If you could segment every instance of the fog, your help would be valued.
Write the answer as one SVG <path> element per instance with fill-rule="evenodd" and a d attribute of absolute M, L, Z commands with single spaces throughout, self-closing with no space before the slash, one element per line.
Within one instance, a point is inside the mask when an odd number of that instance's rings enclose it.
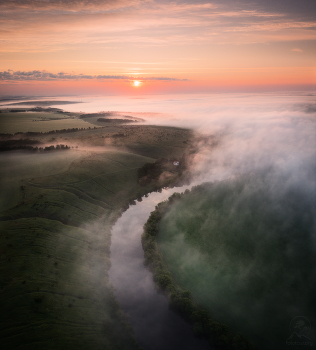
<path fill-rule="evenodd" d="M 242 229 L 250 209 L 254 207 L 259 226 L 247 231 L 253 261 L 239 269 L 239 275 L 233 279 L 224 275 L 224 282 L 213 276 L 217 286 L 213 292 L 223 322 L 228 321 L 232 326 L 242 322 L 249 327 L 250 332 L 257 332 L 257 340 L 264 342 L 263 348 L 283 346 L 291 334 L 289 327 L 292 317 L 305 316 L 313 323 L 315 321 L 316 309 L 313 301 L 316 283 L 315 274 L 316 234 L 315 230 L 316 202 L 316 121 L 314 97 L 301 94 L 275 96 L 267 95 L 223 95 L 185 99 L 159 100 L 142 101 L 146 106 L 132 105 L 137 111 L 147 108 L 157 113 L 159 109 L 163 114 L 153 116 L 147 115 L 148 124 L 170 125 L 193 128 L 197 132 L 196 153 L 190 161 L 193 185 L 209 181 L 236 180 L 244 190 L 237 195 L 232 189 L 232 194 L 227 197 L 231 210 L 236 211 L 236 228 Z M 172 249 L 178 250 L 183 262 L 203 274 L 202 267 L 194 264 L 201 258 L 199 250 L 193 249 L 187 255 L 183 254 L 183 238 L 180 231 Z M 260 275 L 266 288 L 273 291 L 254 299 L 248 298 L 252 305 L 247 305 L 247 293 L 252 294 L 250 279 L 256 274 Z M 268 254 L 265 250 L 274 246 L 281 238 L 287 242 L 286 251 L 280 246 L 270 254 L 275 254 L 275 259 L 266 260 L 262 258 Z M 218 251 L 214 256 L 217 264 L 228 263 Z M 296 292 L 301 295 L 291 295 L 293 285 L 298 285 Z M 215 225 L 209 217 L 205 225 L 211 227 Z M 127 291 L 125 297 L 120 295 L 121 300 L 129 300 L 130 296 Z M 308 334 L 311 340 L 315 335 L 315 328 Z M 239 263 L 231 258 L 230 263 L 239 267 Z M 276 224 L 272 229 L 268 224 L 270 219 Z M 195 201 L 193 210 L 199 207 L 199 203 Z M 282 300 L 284 304 L 277 306 L 277 300 Z M 230 294 L 225 292 L 225 288 L 230 289 Z M 148 212 L 154 208 L 155 200 Z M 120 262 L 124 265 L 124 256 Z M 229 279 L 233 284 L 227 285 Z M 279 279 L 285 283 L 278 283 Z"/>
<path fill-rule="evenodd" d="M 217 182 L 183 200 L 169 211 L 161 225 L 161 240 L 160 247 L 179 283 L 185 288 L 190 289 L 197 300 L 203 303 L 216 318 L 247 336 L 263 349 L 281 348 L 290 336 L 288 326 L 294 317 L 302 315 L 308 318 L 311 323 L 315 323 L 316 264 L 315 253 L 315 190 L 311 186 L 299 187 L 296 182 L 290 181 L 271 168 L 254 173 L 235 177 L 228 180 Z M 315 341 L 315 328 L 307 336 Z"/>
<path fill-rule="evenodd" d="M 175 126 L 195 129 L 197 133 L 207 136 L 211 135 L 218 141 L 219 147 L 208 147 L 206 139 L 201 140 L 198 145 L 199 151 L 192 163 L 192 169 L 195 175 L 195 182 L 199 182 L 217 178 L 223 178 L 240 173 L 261 169 L 272 165 L 291 173 L 295 176 L 303 176 L 301 171 L 307 171 L 306 167 L 315 167 L 314 161 L 316 140 L 315 133 L 316 109 L 315 94 L 297 92 L 279 94 L 266 93 L 258 94 L 230 94 L 149 96 L 136 98 L 118 97 L 88 97 L 78 98 L 78 104 L 67 105 L 67 110 L 88 112 L 115 111 L 126 113 L 135 117 L 140 117 L 146 120 L 146 124 Z"/>
<path fill-rule="evenodd" d="M 245 190 L 238 196 L 231 196 L 230 205 L 239 209 L 239 221 L 243 221 L 242 212 L 248 208 L 242 205 L 257 196 L 252 205 L 257 205 L 260 210 L 277 220 L 282 228 L 282 234 L 286 234 L 286 228 L 292 233 L 293 225 L 292 218 L 300 223 L 289 247 L 298 250 L 292 256 L 292 264 L 298 267 L 293 283 L 305 283 L 308 279 L 308 284 L 301 286 L 307 305 L 313 305 L 308 314 L 300 315 L 307 310 L 302 301 L 302 296 L 298 296 L 299 304 L 290 305 L 291 311 L 286 316 L 305 316 L 312 322 L 316 313 L 311 293 L 315 288 L 315 270 L 313 257 L 316 253 L 315 212 L 316 196 L 316 120 L 315 95 L 300 93 L 279 94 L 225 94 L 166 96 L 154 96 L 142 98 L 104 97 L 81 97 L 77 99 L 81 103 L 57 107 L 76 112 L 80 111 L 84 112 L 117 111 L 145 119 L 147 124 L 176 126 L 195 129 L 197 137 L 194 144 L 196 151 L 190 160 L 190 170 L 192 174 L 191 186 L 211 181 L 234 180 L 241 181 Z M 166 327 L 162 330 L 161 323 L 167 324 L 177 317 L 169 312 L 164 297 L 155 292 L 150 272 L 143 268 L 140 240 L 143 225 L 156 204 L 175 191 L 182 192 L 185 188 L 175 188 L 161 194 L 152 194 L 134 207 L 129 208 L 113 229 L 111 251 L 112 267 L 110 273 L 111 281 L 117 290 L 117 296 L 124 310 L 128 313 L 138 339 L 141 333 L 146 335 L 140 341 L 146 349 L 150 347 L 152 336 L 164 340 L 171 336 Z M 234 305 L 229 305 L 224 313 L 229 318 L 238 317 L 243 313 L 243 319 L 247 319 L 247 312 L 239 309 Z M 176 337 L 187 333 L 187 327 L 181 320 L 177 320 L 179 328 L 175 329 L 170 328 Z M 261 336 L 264 340 L 267 320 L 257 319 L 258 328 L 263 327 Z M 248 287 L 246 277 L 251 267 L 243 272 L 244 280 L 237 281 L 244 288 Z M 284 330 L 289 327 L 290 318 L 276 317 L 286 323 L 279 326 Z M 264 309 L 267 305 L 265 300 L 258 300 L 257 310 Z M 272 232 L 260 230 L 259 234 L 269 240 Z M 200 252 L 196 250 L 192 254 L 190 262 L 200 258 Z M 260 202 L 260 192 L 266 195 L 267 201 Z M 96 224 L 95 231 L 102 232 L 102 226 Z M 243 179 L 254 179 L 249 185 Z M 301 229 L 303 233 L 300 238 L 305 241 L 299 242 Z M 73 96 L 64 100 L 76 100 Z M 186 341 L 190 344 L 191 339 L 189 335 Z M 265 202 L 270 207 L 265 211 Z M 222 298 L 220 303 L 225 304 L 226 300 Z M 96 266 L 96 277 L 100 267 Z M 218 292 L 224 286 L 219 284 Z M 255 237 L 248 237 L 252 242 Z M 179 247 L 182 243 L 180 236 Z M 130 248 L 129 252 L 123 249 Z"/>

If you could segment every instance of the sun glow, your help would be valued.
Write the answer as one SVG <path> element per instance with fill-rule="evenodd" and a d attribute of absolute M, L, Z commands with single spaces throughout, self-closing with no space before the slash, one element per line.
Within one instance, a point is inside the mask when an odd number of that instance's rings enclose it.
<path fill-rule="evenodd" d="M 133 83 L 134 86 L 136 87 L 140 86 L 141 82 L 137 80 L 134 80 Z"/>

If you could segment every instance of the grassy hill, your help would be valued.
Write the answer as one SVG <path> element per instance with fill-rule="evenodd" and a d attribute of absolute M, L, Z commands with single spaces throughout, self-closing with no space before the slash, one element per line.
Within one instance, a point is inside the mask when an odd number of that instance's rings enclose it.
<path fill-rule="evenodd" d="M 48 153 L 21 152 L 17 151 L 3 152 L 1 176 L 4 180 L 0 229 L 0 277 L 0 338 L 3 349 L 100 349 L 138 349 L 131 330 L 114 297 L 113 290 L 108 278 L 110 259 L 111 226 L 132 201 L 157 188 L 157 184 L 140 185 L 138 179 L 138 171 L 144 164 L 151 163 L 164 156 L 180 157 L 186 152 L 187 144 L 183 142 L 191 139 L 193 134 L 189 130 L 148 126 L 109 126 L 111 127 L 66 133 L 56 133 L 53 140 L 50 134 L 35 135 L 33 139 L 39 140 L 42 144 L 55 142 L 72 145 L 72 150 Z M 117 137 L 118 132 L 124 136 Z"/>

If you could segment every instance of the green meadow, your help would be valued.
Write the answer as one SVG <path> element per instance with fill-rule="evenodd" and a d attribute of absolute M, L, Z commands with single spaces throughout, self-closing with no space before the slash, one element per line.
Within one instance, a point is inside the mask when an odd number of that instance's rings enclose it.
<path fill-rule="evenodd" d="M 19 132 L 46 132 L 54 130 L 58 130 L 72 128 L 85 128 L 92 127 L 93 125 L 73 115 L 69 115 L 60 113 L 48 112 L 11 112 L 3 110 L 0 114 L 1 133 L 6 134 L 13 134 Z"/>
<path fill-rule="evenodd" d="M 69 144 L 73 149 L 37 152 L 33 151 L 5 151 L 0 154 L 1 197 L 0 226 L 1 267 L 0 296 L 1 313 L 0 326 L 1 345 L 3 349 L 17 348 L 22 349 L 138 349 L 132 331 L 114 296 L 113 289 L 108 279 L 110 259 L 111 227 L 124 210 L 138 198 L 157 188 L 158 184 L 152 181 L 142 186 L 138 180 L 138 169 L 167 155 L 171 158 L 180 157 L 187 150 L 187 141 L 192 138 L 192 133 L 185 129 L 142 126 L 112 126 L 66 133 L 42 134 L 27 137 L 39 141 L 41 145 Z M 46 131 L 45 126 L 49 121 L 33 121 L 26 111 L 25 122 L 35 126 L 32 130 Z M 25 131 L 23 122 L 6 129 L 8 133 Z M 55 130 L 65 129 L 64 120 L 53 120 Z M 70 121 L 87 123 L 78 119 L 64 119 Z M 25 139 L 27 135 L 19 134 L 20 139 Z M 3 135 L 4 139 L 12 137 Z"/>
<path fill-rule="evenodd" d="M 76 159 L 82 157 L 78 151 L 71 150 L 65 153 L 61 152 L 41 153 L 36 154 L 28 152 L 2 152 L 0 159 L 0 176 L 1 180 L 0 185 L 0 190 L 1 194 L 0 201 L 0 210 L 3 211 L 3 210 L 14 206 L 20 201 L 22 201 L 22 192 L 20 187 L 23 179 L 26 179 L 54 174 L 62 173 L 68 169 L 70 164 Z"/>
<path fill-rule="evenodd" d="M 315 270 L 316 264 L 313 241 L 314 230 L 313 223 L 314 209 L 309 205 L 311 194 L 303 194 L 294 189 L 284 188 L 281 182 L 272 190 L 269 184 L 278 182 L 273 174 L 257 174 L 220 182 L 203 184 L 185 192 L 180 199 L 171 206 L 161 219 L 157 238 L 159 250 L 173 277 L 182 288 L 191 292 L 194 300 L 209 311 L 213 319 L 226 323 L 232 330 L 240 332 L 254 342 L 257 347 L 262 349 L 282 348 L 289 336 L 289 324 L 296 315 L 305 315 L 313 323 L 316 309 L 315 298 L 316 289 Z"/>

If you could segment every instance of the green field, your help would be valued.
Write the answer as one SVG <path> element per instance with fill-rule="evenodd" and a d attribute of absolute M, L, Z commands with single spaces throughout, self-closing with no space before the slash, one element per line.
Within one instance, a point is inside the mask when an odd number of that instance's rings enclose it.
<path fill-rule="evenodd" d="M 45 153 L 37 154 L 17 152 L 2 152 L 0 160 L 0 190 L 1 194 L 0 201 L 0 212 L 17 204 L 17 202 L 22 200 L 21 193 L 21 181 L 24 179 L 55 174 L 66 171 L 74 160 L 82 156 L 80 152 L 71 150 L 66 153 L 61 152 Z"/>
<path fill-rule="evenodd" d="M 241 332 L 256 344 L 261 349 L 280 349 L 290 335 L 288 328 L 292 318 L 298 315 L 304 315 L 313 323 L 316 307 L 314 296 L 316 292 L 315 268 L 316 264 L 312 241 L 314 233 L 313 222 L 314 209 L 309 205 L 312 194 L 303 195 L 292 188 L 280 193 L 269 190 L 269 180 L 259 176 L 246 176 L 238 179 L 198 186 L 189 193 L 185 193 L 181 200 L 171 207 L 160 222 L 158 246 L 169 269 L 180 286 L 191 291 L 194 299 L 208 310 L 214 318 L 229 325 L 233 330 Z M 278 189 L 283 188 L 281 183 Z"/>
<path fill-rule="evenodd" d="M 5 349 L 49 349 L 53 350 L 76 349 L 137 349 L 132 332 L 119 307 L 108 279 L 110 260 L 111 227 L 130 202 L 153 190 L 157 184 L 139 185 L 137 175 L 138 169 L 147 163 L 152 163 L 167 153 L 171 157 L 179 157 L 186 151 L 187 145 L 183 142 L 192 139 L 192 133 L 184 129 L 166 128 L 150 126 L 128 127 L 111 127 L 73 132 L 36 135 L 32 138 L 44 144 L 71 144 L 79 146 L 71 150 L 42 152 L 12 151 L 1 152 L 1 183 L 0 242 L 1 256 L 0 307 L 1 311 L 0 326 L 1 346 Z M 64 128 L 55 120 L 57 130 Z M 44 126 L 46 122 L 38 121 L 33 123 Z"/>
<path fill-rule="evenodd" d="M 47 107 L 55 105 L 59 105 L 76 104 L 81 102 L 68 101 L 48 100 L 25 100 L 21 102 L 12 102 L 1 106 L 40 106 Z"/>
<path fill-rule="evenodd" d="M 94 126 L 88 122 L 78 118 L 74 116 L 70 116 L 66 114 L 49 112 L 9 112 L 3 111 L 0 114 L 0 119 L 1 133 L 7 133 L 11 134 L 19 132 L 46 132 L 54 130 L 58 130 L 72 128 L 86 128 Z"/>
<path fill-rule="evenodd" d="M 88 113 L 86 118 L 85 114 L 65 112 L 59 109 L 50 107 L 46 108 L 40 107 L 24 109 L 20 107 L 13 109 L 0 109 L 0 120 L 1 134 L 13 134 L 19 132 L 47 132 L 55 130 L 78 128 L 85 128 L 83 129 L 98 127 L 104 127 L 115 128 L 116 125 L 124 124 L 124 119 L 126 116 L 118 113 L 114 114 L 109 115 L 116 118 L 107 120 L 112 121 L 107 123 L 98 121 L 103 114 L 95 114 L 95 117 Z M 52 103 L 45 104 L 43 100 L 43 106 L 48 106 Z M 128 118 L 132 118 L 130 115 Z"/>
<path fill-rule="evenodd" d="M 0 117 L 1 133 L 33 132 L 46 132 L 56 130 L 71 128 L 87 128 L 92 126 L 90 123 L 86 122 L 81 119 L 74 117 L 70 117 L 66 115 L 59 114 L 47 112 L 17 112 L 13 113 L 9 112 L 1 112 Z"/>

